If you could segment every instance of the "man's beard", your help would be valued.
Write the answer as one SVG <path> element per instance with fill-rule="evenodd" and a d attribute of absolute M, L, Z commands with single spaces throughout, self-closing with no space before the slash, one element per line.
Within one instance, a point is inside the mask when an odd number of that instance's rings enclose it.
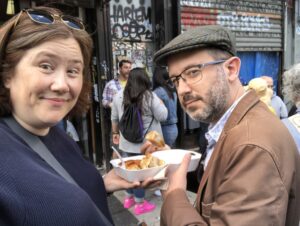
<path fill-rule="evenodd" d="M 225 112 L 227 108 L 228 100 L 230 92 L 229 87 L 226 80 L 226 75 L 223 70 L 218 69 L 217 73 L 219 74 L 219 77 L 215 83 L 211 88 L 206 94 L 204 98 L 200 96 L 193 96 L 188 94 L 182 98 L 186 101 L 190 99 L 194 99 L 202 101 L 206 105 L 201 110 L 195 107 L 191 107 L 188 109 L 186 109 L 187 114 L 194 120 L 209 123 L 214 122 L 221 118 L 221 117 Z"/>

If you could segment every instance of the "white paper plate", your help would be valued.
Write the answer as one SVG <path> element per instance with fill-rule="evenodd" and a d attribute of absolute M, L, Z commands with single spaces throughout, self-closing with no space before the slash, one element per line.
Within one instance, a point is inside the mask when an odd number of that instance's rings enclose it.
<path fill-rule="evenodd" d="M 142 181 L 150 177 L 154 177 L 157 173 L 165 167 L 165 165 L 159 166 L 146 169 L 136 170 L 130 170 L 123 168 L 119 165 L 120 161 L 119 159 L 114 159 L 109 162 L 113 165 L 113 166 L 115 170 L 116 174 L 128 181 L 132 182 L 137 181 Z M 141 159 L 145 156 L 143 155 L 137 155 L 139 156 L 126 157 L 125 156 L 124 161 L 132 159 Z"/>
<path fill-rule="evenodd" d="M 186 153 L 191 153 L 191 160 L 189 165 L 188 172 L 191 172 L 196 170 L 198 166 L 201 156 L 201 154 L 196 152 L 187 150 L 179 149 L 172 149 L 168 150 L 159 151 L 152 153 L 152 155 L 158 157 L 158 158 L 163 160 L 169 165 L 168 167 L 168 171 L 172 171 L 176 170 L 181 163 L 183 158 Z"/>

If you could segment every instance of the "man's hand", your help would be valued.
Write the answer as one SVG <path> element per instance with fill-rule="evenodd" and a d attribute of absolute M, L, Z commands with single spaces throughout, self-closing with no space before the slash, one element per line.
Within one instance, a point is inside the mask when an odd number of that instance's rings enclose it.
<path fill-rule="evenodd" d="M 140 148 L 142 154 L 151 153 L 156 152 L 154 151 L 167 150 L 171 148 L 167 145 L 164 145 L 166 146 L 160 148 L 154 145 L 149 141 L 145 141 L 143 145 L 141 146 L 141 150 Z"/>
<path fill-rule="evenodd" d="M 161 183 L 161 181 L 155 180 L 154 180 L 151 178 L 147 178 L 145 181 L 141 182 L 135 181 L 137 182 L 129 182 L 124 179 L 120 177 L 116 174 L 114 169 L 113 168 L 110 172 L 103 177 L 105 178 L 103 178 L 106 190 L 109 193 L 114 192 L 119 190 L 123 190 L 131 188 L 138 188 L 136 187 L 145 188 L 150 188 L 159 186 Z"/>
<path fill-rule="evenodd" d="M 112 169 L 103 177 L 105 178 L 103 178 L 106 190 L 108 193 L 113 192 L 120 190 L 123 190 L 131 188 L 135 188 L 141 186 L 141 183 L 137 181 L 138 182 L 129 182 L 120 177 L 116 174 L 114 169 Z"/>
<path fill-rule="evenodd" d="M 191 155 L 186 153 L 182 161 L 182 162 L 179 167 L 175 171 L 171 173 L 172 172 L 167 173 L 167 176 L 169 180 L 169 185 L 167 190 L 165 191 L 161 191 L 164 199 L 170 192 L 171 192 L 176 189 L 181 189 L 185 191 L 186 190 L 187 182 L 186 175 L 187 177 L 187 172 L 191 158 Z"/>

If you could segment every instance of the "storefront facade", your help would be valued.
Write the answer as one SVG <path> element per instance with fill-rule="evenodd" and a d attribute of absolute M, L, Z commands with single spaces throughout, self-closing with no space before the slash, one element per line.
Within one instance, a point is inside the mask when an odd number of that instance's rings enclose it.
<path fill-rule="evenodd" d="M 90 0 L 34 0 L 14 0 L 14 9 L 16 14 L 21 9 L 41 5 L 51 5 L 60 7 L 64 12 L 78 16 L 84 20 L 93 39 L 95 44 L 92 68 L 93 72 L 90 77 L 93 86 L 91 111 L 80 119 L 75 119 L 74 123 L 83 143 L 84 153 L 100 167 L 104 162 L 108 168 L 110 143 L 106 125 L 105 112 L 101 103 L 103 89 L 107 81 L 117 76 L 118 68 L 118 62 L 125 57 L 133 61 L 133 67 L 146 67 L 151 78 L 154 67 L 153 57 L 154 53 L 174 37 L 192 27 L 210 24 L 217 24 L 222 25 L 234 32 L 236 36 L 238 56 L 242 59 L 242 66 L 240 74 L 241 81 L 246 84 L 250 79 L 263 75 L 269 75 L 273 77 L 278 91 L 280 91 L 281 77 L 282 72 L 300 61 L 300 9 L 299 0 L 266 0 L 262 1 L 256 0 L 235 1 L 231 0 L 179 0 L 175 1 L 169 0 L 104 0 L 100 1 Z M 186 131 L 199 127 L 199 123 L 193 121 L 178 107 L 180 136 L 179 140 Z M 7 4 L 1 1 L 0 13 L 1 23 L 11 16 L 6 14 Z"/>

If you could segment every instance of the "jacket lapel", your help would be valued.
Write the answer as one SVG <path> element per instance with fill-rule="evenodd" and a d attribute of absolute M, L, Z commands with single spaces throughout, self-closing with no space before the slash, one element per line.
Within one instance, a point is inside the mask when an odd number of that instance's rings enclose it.
<path fill-rule="evenodd" d="M 214 168 L 214 162 L 216 158 L 221 151 L 222 149 L 222 145 L 228 131 L 239 123 L 250 109 L 259 102 L 259 100 L 255 92 L 255 91 L 250 90 L 240 101 L 237 105 L 228 119 L 226 123 L 218 141 L 216 144 L 212 155 L 205 170 L 198 189 L 196 206 L 199 212 L 200 209 L 201 197 L 203 197 L 204 188 L 206 184 L 211 170 L 213 166 Z"/>

